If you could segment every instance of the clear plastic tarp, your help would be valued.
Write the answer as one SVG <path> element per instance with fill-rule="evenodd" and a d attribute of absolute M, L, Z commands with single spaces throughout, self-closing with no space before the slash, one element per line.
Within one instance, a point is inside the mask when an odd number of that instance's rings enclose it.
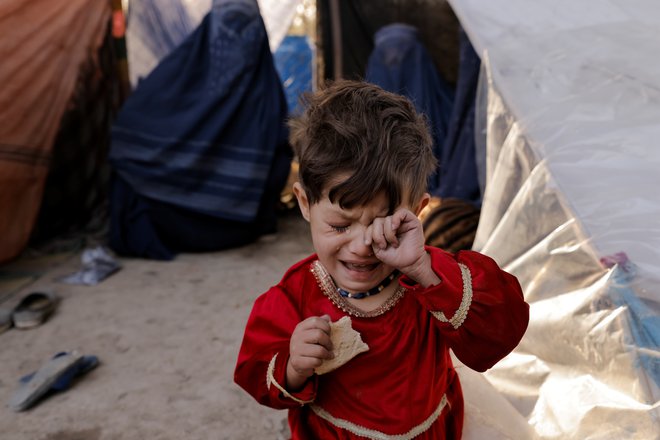
<path fill-rule="evenodd" d="M 519 278 L 531 307 L 530 327 L 518 348 L 485 375 L 528 422 L 540 439 L 655 439 L 660 437 L 660 186 L 660 2 L 648 0 L 585 0 L 577 2 L 570 0 L 449 0 L 482 60 L 483 69 L 478 99 L 477 131 L 486 134 L 478 144 L 485 195 L 474 248 L 491 256 Z"/>

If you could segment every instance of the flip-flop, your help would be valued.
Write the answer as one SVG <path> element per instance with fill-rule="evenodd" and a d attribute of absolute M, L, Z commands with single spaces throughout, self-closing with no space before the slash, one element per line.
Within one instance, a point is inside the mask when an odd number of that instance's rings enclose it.
<path fill-rule="evenodd" d="M 39 368 L 28 381 L 21 384 L 11 397 L 9 401 L 9 407 L 15 411 L 22 411 L 28 409 L 42 397 L 69 369 L 77 365 L 84 357 L 80 354 L 74 351 L 62 353 L 50 359 Z"/>
<path fill-rule="evenodd" d="M 57 392 L 66 390 L 71 387 L 74 380 L 95 368 L 99 363 L 97 355 L 84 355 L 81 360 L 62 373 L 52 385 L 49 391 L 57 391 Z M 33 372 L 20 378 L 20 382 L 24 384 L 31 380 L 37 372 Z M 56 354 L 53 358 L 63 356 L 69 354 L 66 352 L 61 352 Z"/>
<path fill-rule="evenodd" d="M 56 294 L 52 292 L 32 292 L 24 297 L 15 308 L 13 312 L 13 322 L 15 327 L 21 329 L 33 328 L 42 324 L 55 309 L 59 300 Z"/>

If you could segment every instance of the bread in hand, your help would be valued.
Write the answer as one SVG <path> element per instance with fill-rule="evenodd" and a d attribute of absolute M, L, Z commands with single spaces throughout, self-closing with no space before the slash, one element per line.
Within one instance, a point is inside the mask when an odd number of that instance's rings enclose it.
<path fill-rule="evenodd" d="M 331 331 L 330 336 L 333 346 L 334 357 L 323 361 L 321 365 L 315 369 L 316 374 L 320 375 L 335 370 L 346 363 L 358 354 L 369 350 L 368 345 L 362 341 L 360 334 L 352 328 L 350 317 L 345 316 L 335 322 L 330 323 Z"/>

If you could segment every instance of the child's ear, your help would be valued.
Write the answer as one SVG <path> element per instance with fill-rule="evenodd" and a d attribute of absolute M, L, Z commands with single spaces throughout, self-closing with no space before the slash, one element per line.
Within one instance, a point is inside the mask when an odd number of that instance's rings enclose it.
<path fill-rule="evenodd" d="M 305 192 L 302 186 L 298 181 L 293 184 L 293 191 L 298 201 L 299 207 L 304 218 L 309 222 L 310 220 L 310 208 L 309 201 Z"/>
<path fill-rule="evenodd" d="M 419 216 L 419 215 L 423 209 L 427 206 L 431 198 L 430 194 L 425 192 L 421 199 L 415 208 L 415 215 Z"/>

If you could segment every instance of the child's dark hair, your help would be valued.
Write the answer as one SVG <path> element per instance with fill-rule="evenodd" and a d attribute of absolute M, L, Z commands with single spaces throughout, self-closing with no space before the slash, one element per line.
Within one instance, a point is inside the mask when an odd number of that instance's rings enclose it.
<path fill-rule="evenodd" d="M 428 176 L 435 170 L 436 160 L 432 151 L 432 141 L 426 121 L 423 115 L 417 113 L 411 102 L 405 97 L 388 92 L 375 85 L 361 82 L 343 80 L 334 82 L 319 92 L 304 97 L 306 109 L 301 116 L 290 121 L 291 140 L 300 164 L 299 178 L 311 205 L 320 201 L 326 185 L 330 185 L 328 196 L 332 203 L 338 202 L 342 208 L 349 208 L 366 204 L 382 191 L 388 198 L 391 213 L 402 201 L 405 195 L 409 196 L 409 203 L 416 203 L 426 191 Z M 345 181 L 332 181 L 342 174 L 349 176 Z"/>

